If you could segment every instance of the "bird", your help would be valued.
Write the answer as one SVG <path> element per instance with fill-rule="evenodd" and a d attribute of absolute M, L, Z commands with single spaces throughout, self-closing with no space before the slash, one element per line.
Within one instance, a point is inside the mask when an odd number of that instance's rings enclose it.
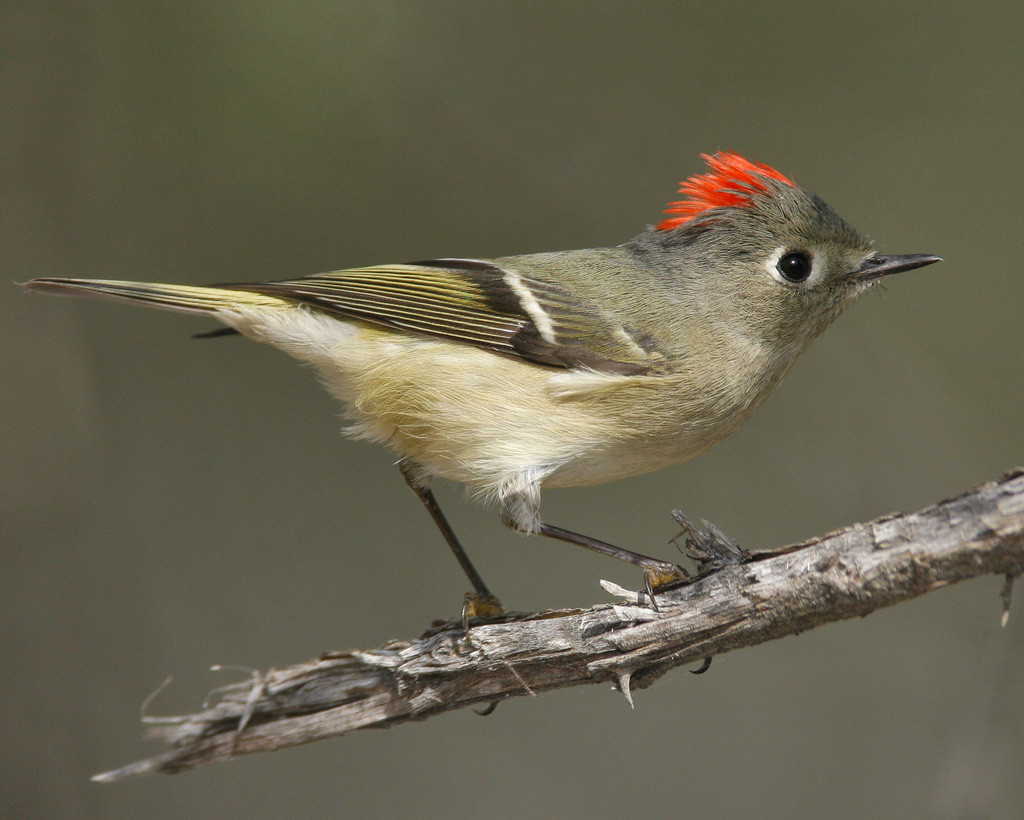
<path fill-rule="evenodd" d="M 707 168 L 679 183 L 682 198 L 669 204 L 663 219 L 619 246 L 486 258 L 448 258 L 351 268 L 286 280 L 205 286 L 48 277 L 22 283 L 33 292 L 92 296 L 210 317 L 224 326 L 199 336 L 238 334 L 273 346 L 314 367 L 325 387 L 345 406 L 349 436 L 380 442 L 395 454 L 401 474 L 428 511 L 474 588 L 465 598 L 463 619 L 497 617 L 505 608 L 481 577 L 439 506 L 430 484 L 435 477 L 461 483 L 482 500 L 496 505 L 502 522 L 517 533 L 539 534 L 587 548 L 638 566 L 652 607 L 659 591 L 687 578 L 680 566 L 550 524 L 540 514 L 541 489 L 595 485 L 675 465 L 704 452 L 736 430 L 765 399 L 797 359 L 850 302 L 889 275 L 942 261 L 932 254 L 884 255 L 819 197 L 771 167 L 728 151 L 701 155 Z"/>

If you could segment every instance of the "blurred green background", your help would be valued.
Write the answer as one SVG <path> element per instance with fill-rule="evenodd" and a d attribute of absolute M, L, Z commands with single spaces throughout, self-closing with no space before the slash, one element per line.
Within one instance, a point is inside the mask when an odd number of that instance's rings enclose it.
<path fill-rule="evenodd" d="M 0 632 L 4 786 L 0 809 L 13 816 L 144 817 L 400 816 L 581 817 L 670 814 L 695 817 L 1018 817 L 1024 797 L 1024 632 L 1021 600 L 1006 631 L 998 628 L 1000 578 L 979 579 L 861 619 L 722 657 L 699 679 L 679 670 L 637 696 L 635 712 L 606 685 L 508 701 L 487 719 L 465 712 L 178 775 L 98 787 L 89 775 L 161 750 L 139 740 L 138 706 L 168 673 L 177 680 L 150 708 L 151 714 L 193 710 L 212 687 L 244 675 L 206 672 L 212 663 L 281 667 L 329 651 L 415 636 L 432 618 L 456 615 L 466 582 L 384 450 L 340 438 L 338 410 L 309 373 L 278 352 L 240 339 L 190 340 L 213 323 L 129 307 L 28 295 L 9 283 L 40 275 L 208 282 L 292 277 L 341 267 L 444 256 L 488 256 L 621 243 L 654 221 L 705 152 L 728 148 L 772 165 L 819 193 L 887 253 L 936 252 L 948 261 L 901 277 L 859 302 L 816 344 L 746 427 L 706 456 L 671 470 L 602 487 L 545 494 L 547 520 L 670 558 L 671 507 L 714 521 L 749 548 L 767 548 L 891 511 L 916 509 L 1024 462 L 1022 276 L 1024 68 L 1020 4 L 303 2 L 7 3 L 0 12 L 2 115 L 0 346 Z M 519 539 L 451 485 L 438 492 L 484 575 L 509 606 L 524 610 L 606 601 L 599 578 L 637 585 L 630 568 L 545 539 Z"/>

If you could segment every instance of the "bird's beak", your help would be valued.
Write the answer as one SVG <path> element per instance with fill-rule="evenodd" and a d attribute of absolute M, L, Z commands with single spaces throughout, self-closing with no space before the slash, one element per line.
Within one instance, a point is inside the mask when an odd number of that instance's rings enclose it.
<path fill-rule="evenodd" d="M 856 281 L 867 282 L 887 275 L 919 268 L 937 262 L 943 261 L 941 257 L 924 254 L 898 255 L 888 255 L 874 254 L 863 262 L 860 267 L 850 273 L 850 278 Z"/>

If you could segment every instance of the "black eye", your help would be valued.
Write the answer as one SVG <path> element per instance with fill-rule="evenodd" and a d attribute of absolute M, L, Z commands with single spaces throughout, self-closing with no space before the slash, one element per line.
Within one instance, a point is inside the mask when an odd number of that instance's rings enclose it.
<path fill-rule="evenodd" d="M 795 251 L 784 254 L 777 263 L 776 268 L 781 276 L 789 282 L 798 283 L 805 281 L 810 275 L 812 271 L 812 265 L 810 257 L 807 253 L 800 251 Z"/>

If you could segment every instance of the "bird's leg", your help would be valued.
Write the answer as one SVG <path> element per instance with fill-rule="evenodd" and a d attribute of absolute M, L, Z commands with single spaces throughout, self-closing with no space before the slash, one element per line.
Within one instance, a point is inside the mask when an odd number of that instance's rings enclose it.
<path fill-rule="evenodd" d="M 654 594 L 657 589 L 687 578 L 685 572 L 675 564 L 646 556 L 596 539 L 545 523 L 540 518 L 540 485 L 544 474 L 540 472 L 525 471 L 504 482 L 499 492 L 501 521 L 507 526 L 524 534 L 537 533 L 586 548 L 632 564 L 641 568 L 644 573 L 645 589 L 654 610 L 658 609 Z"/>
<path fill-rule="evenodd" d="M 659 610 L 654 595 L 657 589 L 678 581 L 685 580 L 686 576 L 682 569 L 674 564 L 649 557 L 596 539 L 545 523 L 540 523 L 538 532 L 543 535 L 577 545 L 632 564 L 641 568 L 644 573 L 645 588 L 653 608 Z"/>
<path fill-rule="evenodd" d="M 439 506 L 434 495 L 429 487 L 429 481 L 416 464 L 404 460 L 399 462 L 399 468 L 406 482 L 425 506 L 473 586 L 474 592 L 466 594 L 463 610 L 463 619 L 464 625 L 471 618 L 487 618 L 502 614 L 504 610 L 499 600 L 490 591 L 468 556 Z"/>

